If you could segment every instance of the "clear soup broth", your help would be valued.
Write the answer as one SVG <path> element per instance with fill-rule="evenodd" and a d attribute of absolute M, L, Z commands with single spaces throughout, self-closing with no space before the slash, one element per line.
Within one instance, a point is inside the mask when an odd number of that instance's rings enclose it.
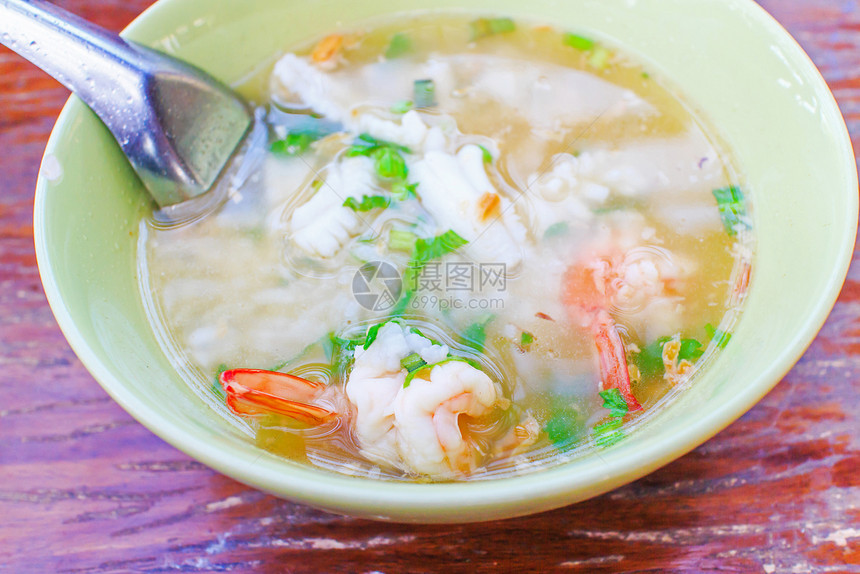
<path fill-rule="evenodd" d="M 344 29 L 297 47 L 250 75 L 238 89 L 259 108 L 256 130 L 216 191 L 219 201 L 204 217 L 175 224 L 156 217 L 143 222 L 139 252 L 141 285 L 154 328 L 177 369 L 205 401 L 265 449 L 297 461 L 343 473 L 383 479 L 433 481 L 485 479 L 541 469 L 623 440 L 644 418 L 696 380 L 697 374 L 728 343 L 749 282 L 753 242 L 741 177 L 715 133 L 671 85 L 623 53 L 582 33 L 507 18 L 424 15 Z"/>

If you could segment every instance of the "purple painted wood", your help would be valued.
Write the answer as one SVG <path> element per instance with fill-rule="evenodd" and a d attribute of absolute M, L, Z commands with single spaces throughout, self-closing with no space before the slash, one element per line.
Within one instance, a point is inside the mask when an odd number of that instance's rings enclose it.
<path fill-rule="evenodd" d="M 684 572 L 860 572 L 860 268 L 854 265 L 837 306 L 813 345 L 784 381 L 747 415 L 697 450 L 643 479 L 594 500 L 533 517 L 475 525 L 423 527 L 376 523 L 334 516 L 263 494 L 210 471 L 156 438 L 108 398 L 75 357 L 59 331 L 47 305 L 37 273 L 32 237 L 33 188 L 42 151 L 66 93 L 60 86 L 7 51 L 0 48 L 0 360 L 7 375 L 0 420 L 0 572 L 329 572 L 547 572 L 673 571 Z M 856 146 L 860 140 L 860 3 L 856 0 L 762 0 L 761 4 L 789 29 L 821 68 L 845 115 Z M 119 30 L 150 3 L 146 0 L 69 0 L 60 4 L 106 27 Z"/>

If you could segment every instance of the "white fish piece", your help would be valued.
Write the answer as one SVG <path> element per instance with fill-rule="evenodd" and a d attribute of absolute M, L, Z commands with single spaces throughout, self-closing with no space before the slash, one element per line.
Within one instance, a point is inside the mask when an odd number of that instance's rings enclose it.
<path fill-rule="evenodd" d="M 565 124 L 590 122 L 597 118 L 610 119 L 632 114 L 649 114 L 654 107 L 634 93 L 587 73 L 559 65 L 485 54 L 433 55 L 425 62 L 413 62 L 407 59 L 384 60 L 356 67 L 345 67 L 324 71 L 304 57 L 287 54 L 276 63 L 273 75 L 273 92 L 286 101 L 301 103 L 332 120 L 339 121 L 356 129 L 352 114 L 353 102 L 362 102 L 385 109 L 395 103 L 412 97 L 414 79 L 433 79 L 437 100 L 442 108 L 456 109 L 462 101 L 454 94 L 467 92 L 471 97 L 495 100 L 520 111 L 525 119 L 537 130 L 558 131 L 559 121 Z"/>
<path fill-rule="evenodd" d="M 415 377 L 408 386 L 398 393 L 394 406 L 397 451 L 401 459 L 416 473 L 442 478 L 473 470 L 478 463 L 474 446 L 461 432 L 458 422 L 459 415 L 477 417 L 487 414 L 497 405 L 505 406 L 500 386 L 482 371 L 464 362 L 450 361 L 431 368 L 428 379 Z"/>
<path fill-rule="evenodd" d="M 605 120 L 635 114 L 653 113 L 653 106 L 632 92 L 588 73 L 557 64 L 485 54 L 459 54 L 441 59 L 449 65 L 458 80 L 458 88 L 468 92 L 471 97 L 497 101 L 519 111 L 536 130 L 556 131 L 560 122 L 566 124 L 591 122 L 598 118 Z M 457 104 L 455 99 L 448 104 Z"/>
<path fill-rule="evenodd" d="M 351 209 L 342 205 L 349 196 L 360 200 L 363 196 L 375 194 L 374 167 L 371 159 L 361 156 L 344 159 L 332 165 L 323 183 L 310 199 L 295 209 L 290 217 L 288 236 L 291 242 L 308 254 L 324 258 L 331 258 L 364 228 L 367 215 L 360 217 Z"/>
<path fill-rule="evenodd" d="M 521 242 L 525 239 L 525 230 L 507 198 L 500 196 L 499 215 L 482 220 L 481 200 L 485 194 L 500 195 L 486 174 L 483 158 L 483 151 L 477 145 L 466 145 L 455 155 L 437 151 L 429 151 L 418 161 L 411 166 L 411 180 L 419 183 L 418 194 L 422 204 L 435 220 L 441 232 L 451 229 L 469 242 L 468 251 L 481 262 L 504 263 L 511 271 L 522 262 Z"/>

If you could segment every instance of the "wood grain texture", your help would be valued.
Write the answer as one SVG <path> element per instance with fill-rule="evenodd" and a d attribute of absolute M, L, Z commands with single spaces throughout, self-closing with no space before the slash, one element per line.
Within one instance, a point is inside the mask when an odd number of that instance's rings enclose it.
<path fill-rule="evenodd" d="M 814 344 L 781 384 L 747 415 L 694 452 L 641 480 L 596 499 L 533 517 L 475 525 L 422 527 L 370 522 L 335 516 L 268 496 L 217 474 L 160 441 L 112 402 L 76 359 L 56 326 L 40 286 L 32 239 L 33 192 L 41 153 L 67 92 L 49 78 L 0 47 L 0 362 L 6 374 L 0 420 L 0 573 L 201 572 L 477 572 L 860 572 L 860 267 L 854 264 L 838 304 Z M 823 71 L 846 117 L 855 147 L 860 143 L 860 0 L 761 0 L 761 4 L 793 33 Z M 58 3 L 101 25 L 119 30 L 150 3 L 146 0 L 77 0 Z"/>

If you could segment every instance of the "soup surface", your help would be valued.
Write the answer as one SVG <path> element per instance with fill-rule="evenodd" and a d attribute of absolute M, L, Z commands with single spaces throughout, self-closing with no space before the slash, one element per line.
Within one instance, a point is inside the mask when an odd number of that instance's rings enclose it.
<path fill-rule="evenodd" d="M 338 31 L 292 50 L 253 74 L 238 88 L 258 107 L 258 122 L 243 153 L 219 185 L 217 203 L 204 217 L 176 224 L 157 217 L 142 223 L 140 248 L 141 286 L 154 327 L 177 368 L 202 398 L 265 448 L 288 458 L 343 473 L 396 480 L 453 480 L 489 478 L 540 469 L 619 442 L 674 393 L 695 382 L 696 374 L 727 343 L 749 282 L 752 236 L 739 176 L 722 144 L 672 87 L 622 53 L 583 34 L 507 19 L 427 14 Z"/>

